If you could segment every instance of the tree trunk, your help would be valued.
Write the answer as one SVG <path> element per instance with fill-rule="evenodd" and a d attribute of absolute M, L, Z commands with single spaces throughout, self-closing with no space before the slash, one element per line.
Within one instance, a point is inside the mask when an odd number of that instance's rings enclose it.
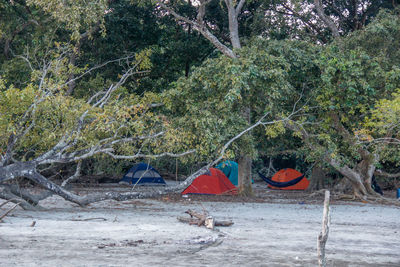
<path fill-rule="evenodd" d="M 356 167 L 352 169 L 345 165 L 343 166 L 337 162 L 333 159 L 330 160 L 331 165 L 345 177 L 350 183 L 353 190 L 354 197 L 361 199 L 365 199 L 369 196 L 375 196 L 379 195 L 373 190 L 371 186 L 372 176 L 375 170 L 375 167 L 373 158 L 372 156 L 362 160 Z"/>
<path fill-rule="evenodd" d="M 252 161 L 249 155 L 241 155 L 238 161 L 238 178 L 239 192 L 240 194 L 245 196 L 249 196 L 253 195 L 252 187 L 251 182 L 252 182 L 251 173 L 251 169 Z"/>
<path fill-rule="evenodd" d="M 238 17 L 238 15 L 232 0 L 226 0 L 226 1 L 228 12 L 229 27 L 230 37 L 231 43 L 233 48 L 238 49 L 242 48 L 241 47 L 239 36 Z"/>
<path fill-rule="evenodd" d="M 326 177 L 326 173 L 324 169 L 318 164 L 314 166 L 314 167 L 312 170 L 311 179 L 309 187 L 307 189 L 308 192 L 313 191 L 319 190 L 323 188 L 324 186 L 324 181 Z"/>
<path fill-rule="evenodd" d="M 253 195 L 252 188 L 252 180 L 251 176 L 252 160 L 249 154 L 243 153 L 239 156 L 238 165 L 238 180 L 239 192 L 240 194 L 245 196 L 249 196 Z M 245 120 L 250 124 L 251 120 L 250 113 L 250 107 L 247 107 L 243 109 L 242 115 Z M 247 133 L 248 136 L 251 133 Z"/>

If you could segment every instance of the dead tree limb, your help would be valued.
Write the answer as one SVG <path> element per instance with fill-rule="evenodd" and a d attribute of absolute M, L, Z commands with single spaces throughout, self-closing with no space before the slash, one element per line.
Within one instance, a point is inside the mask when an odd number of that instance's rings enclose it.
<path fill-rule="evenodd" d="M 41 208 L 39 205 L 37 205 L 35 206 L 26 201 L 22 198 L 21 198 L 17 195 L 13 194 L 9 189 L 3 186 L 0 186 L 0 198 L 3 199 L 4 199 L 10 202 L 17 203 L 25 210 L 37 210 Z"/>
<path fill-rule="evenodd" d="M 1 223 L 3 219 L 12 211 L 18 206 L 21 204 L 19 203 L 16 204 L 2 215 L 0 217 L 0 221 Z"/>
<path fill-rule="evenodd" d="M 0 208 L 4 206 L 5 205 L 10 202 L 15 201 L 15 199 L 11 199 L 9 200 L 8 200 L 4 202 L 1 204 L 0 203 Z"/>
<path fill-rule="evenodd" d="M 325 248 L 328 237 L 329 231 L 330 217 L 329 210 L 330 192 L 328 189 L 326 192 L 325 190 L 325 195 L 324 206 L 322 224 L 322 229 L 319 235 L 318 236 L 317 248 L 318 258 L 318 263 L 320 267 L 325 267 L 326 265 Z"/>
<path fill-rule="evenodd" d="M 325 14 L 321 0 L 314 0 L 314 6 L 320 19 L 325 23 L 327 27 L 331 30 L 332 34 L 334 37 L 335 38 L 339 37 L 340 35 L 338 28 L 334 22 L 329 16 Z"/>

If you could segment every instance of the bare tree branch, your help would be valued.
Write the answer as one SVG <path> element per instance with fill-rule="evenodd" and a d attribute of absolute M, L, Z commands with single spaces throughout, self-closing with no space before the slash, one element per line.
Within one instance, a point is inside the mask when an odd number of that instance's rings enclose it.
<path fill-rule="evenodd" d="M 389 178 L 398 178 L 400 177 L 400 173 L 390 173 L 380 170 L 375 170 L 375 173 L 374 174 L 378 176 L 381 176 Z"/>
<path fill-rule="evenodd" d="M 78 178 L 79 178 L 81 170 L 82 162 L 82 160 L 80 160 L 77 165 L 76 168 L 76 170 L 74 174 L 62 182 L 61 186 L 64 187 L 70 182 Z"/>
<path fill-rule="evenodd" d="M 314 0 L 314 5 L 318 15 L 320 18 L 326 25 L 331 31 L 333 36 L 336 38 L 340 36 L 338 28 L 332 19 L 327 16 L 324 11 L 323 6 L 321 2 L 321 0 Z"/>
<path fill-rule="evenodd" d="M 193 21 L 176 13 L 172 8 L 162 2 L 162 0 L 156 0 L 156 2 L 159 6 L 177 19 L 177 20 L 185 22 L 193 26 L 194 29 L 200 33 L 214 45 L 217 49 L 230 58 L 235 58 L 237 57 L 235 53 L 229 48 L 218 40 L 218 38 L 209 31 L 205 25 L 197 21 Z M 199 17 L 201 19 L 205 16 L 200 14 Z M 203 5 L 202 8 L 204 7 Z"/>
<path fill-rule="evenodd" d="M 1 217 L 0 215 L 0 221 L 1 223 L 3 219 L 12 211 L 18 206 L 21 204 L 19 203 L 16 204 L 2 215 Z"/>
<path fill-rule="evenodd" d="M 167 156 L 170 157 L 176 158 L 185 156 L 191 154 L 192 154 L 197 151 L 195 150 L 191 150 L 177 154 L 168 152 L 164 152 L 159 154 L 153 154 L 155 155 L 147 154 L 137 153 L 134 155 L 129 155 L 131 156 L 125 155 L 117 155 L 111 152 L 106 152 L 104 153 L 115 159 L 120 159 L 131 160 L 139 158 L 158 158 Z"/>
<path fill-rule="evenodd" d="M 236 12 L 236 16 L 239 16 L 240 13 L 246 1 L 247 0 L 240 0 L 240 1 L 236 7 L 235 12 Z"/>

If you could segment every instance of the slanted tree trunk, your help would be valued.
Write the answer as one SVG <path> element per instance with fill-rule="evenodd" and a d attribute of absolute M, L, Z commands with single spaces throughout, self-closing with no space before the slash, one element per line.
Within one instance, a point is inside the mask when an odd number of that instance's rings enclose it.
<path fill-rule="evenodd" d="M 378 196 L 378 194 L 373 190 L 371 186 L 372 180 L 372 175 L 374 174 L 375 168 L 374 161 L 374 157 L 370 155 L 368 158 L 364 158 L 355 168 L 349 168 L 348 166 L 340 164 L 333 159 L 330 160 L 331 165 L 345 177 L 350 183 L 352 187 L 354 196 L 360 199 L 366 200 L 369 196 Z"/>

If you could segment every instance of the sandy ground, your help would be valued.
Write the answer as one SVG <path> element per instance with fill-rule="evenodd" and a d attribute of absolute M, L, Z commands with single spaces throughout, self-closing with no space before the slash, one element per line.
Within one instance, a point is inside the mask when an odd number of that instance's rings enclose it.
<path fill-rule="evenodd" d="M 105 201 L 81 208 L 54 196 L 40 203 L 48 209 L 44 211 L 30 211 L 16 210 L 0 224 L 0 266 L 316 266 L 316 240 L 321 227 L 322 203 L 316 204 L 300 201 L 296 203 L 275 203 L 201 202 L 192 198 L 183 198 L 179 201 L 170 201 L 166 198 L 158 200 L 135 200 L 123 202 Z M 327 247 L 328 266 L 400 266 L 400 208 L 391 206 L 382 206 L 358 203 L 341 203 L 331 205 L 331 225 Z M 213 231 L 200 227 L 187 225 L 177 221 L 176 216 L 185 216 L 184 211 L 190 208 L 200 211 L 204 208 L 217 219 L 229 219 L 234 221 L 234 225 Z M 0 209 L 1 214 L 10 206 Z"/>

